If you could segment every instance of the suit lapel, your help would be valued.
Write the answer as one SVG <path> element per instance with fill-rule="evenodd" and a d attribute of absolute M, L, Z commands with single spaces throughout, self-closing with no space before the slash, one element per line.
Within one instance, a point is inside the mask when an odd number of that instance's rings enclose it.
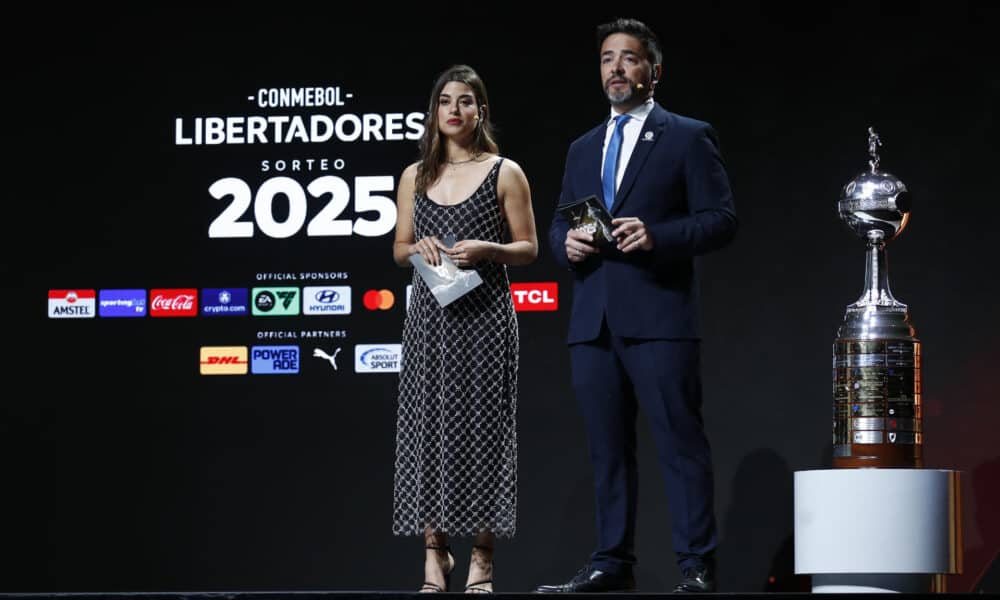
<path fill-rule="evenodd" d="M 666 132 L 667 112 L 658 105 L 654 105 L 653 109 L 644 121 L 643 127 L 629 160 L 624 176 L 616 194 L 615 201 L 610 212 L 614 215 L 627 197 L 653 147 Z"/>
<path fill-rule="evenodd" d="M 584 170 L 584 176 L 591 182 L 583 188 L 587 190 L 593 189 L 597 191 L 597 195 L 604 201 L 603 196 L 601 179 L 602 175 L 602 159 L 604 139 L 607 128 L 607 121 L 606 121 L 592 131 L 586 141 L 586 148 L 583 154 L 586 159 L 586 164 L 582 165 Z"/>

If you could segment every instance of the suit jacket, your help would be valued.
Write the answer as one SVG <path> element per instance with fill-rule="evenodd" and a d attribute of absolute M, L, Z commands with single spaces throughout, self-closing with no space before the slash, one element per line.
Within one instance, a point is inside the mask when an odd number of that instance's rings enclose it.
<path fill-rule="evenodd" d="M 550 245 L 557 261 L 574 272 L 574 284 L 568 343 L 586 342 L 598 338 L 604 318 L 612 335 L 643 339 L 696 339 L 700 337 L 698 294 L 694 257 L 721 247 L 733 240 L 737 227 L 733 196 L 713 128 L 707 123 L 672 113 L 655 104 L 644 123 L 610 211 L 613 217 L 637 217 L 644 222 L 654 244 L 652 251 L 638 250 L 625 254 L 613 248 L 581 263 L 569 263 L 564 246 L 568 224 L 556 210 L 549 232 Z M 601 176 L 602 151 L 607 125 L 605 121 L 573 142 L 568 151 L 559 204 L 567 204 L 592 194 L 603 199 Z"/>

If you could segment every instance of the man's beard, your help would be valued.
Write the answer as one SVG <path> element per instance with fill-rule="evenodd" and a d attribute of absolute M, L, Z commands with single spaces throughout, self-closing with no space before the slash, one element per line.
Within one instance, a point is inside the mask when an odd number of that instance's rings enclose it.
<path fill-rule="evenodd" d="M 635 92 L 630 84 L 626 89 L 619 91 L 612 91 L 606 88 L 606 95 L 609 101 L 613 105 L 618 105 L 626 103 L 632 100 Z"/>

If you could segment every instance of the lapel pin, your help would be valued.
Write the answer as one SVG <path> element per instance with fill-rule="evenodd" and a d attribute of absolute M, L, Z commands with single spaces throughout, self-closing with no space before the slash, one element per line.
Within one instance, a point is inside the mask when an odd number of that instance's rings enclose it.
<path fill-rule="evenodd" d="M 652 141 L 654 136 L 653 132 L 651 131 L 646 131 L 643 136 L 643 141 Z"/>

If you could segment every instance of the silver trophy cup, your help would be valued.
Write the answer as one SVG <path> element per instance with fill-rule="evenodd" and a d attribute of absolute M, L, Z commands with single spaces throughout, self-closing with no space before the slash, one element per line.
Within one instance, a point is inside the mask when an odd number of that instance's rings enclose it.
<path fill-rule="evenodd" d="M 848 306 L 833 346 L 833 466 L 837 468 L 872 467 L 922 467 L 920 346 L 906 305 L 896 300 L 890 291 L 885 246 L 905 229 L 910 215 L 909 196 L 905 184 L 895 176 L 878 170 L 880 137 L 869 127 L 869 167 L 844 186 L 838 204 L 839 215 L 852 231 L 867 242 L 864 285 L 861 297 Z"/>

